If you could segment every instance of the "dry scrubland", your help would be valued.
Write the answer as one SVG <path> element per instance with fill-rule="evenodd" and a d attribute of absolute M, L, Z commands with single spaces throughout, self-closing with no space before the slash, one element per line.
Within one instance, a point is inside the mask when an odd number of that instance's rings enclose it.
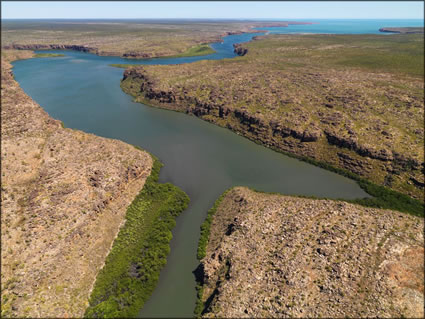
<path fill-rule="evenodd" d="M 136 101 L 189 113 L 241 133 L 248 138 L 285 152 L 309 158 L 355 173 L 380 185 L 384 185 L 423 201 L 424 179 L 424 84 L 423 35 L 273 35 L 258 38 L 254 41 L 235 48 L 242 57 L 217 61 L 204 61 L 188 64 L 164 66 L 142 66 L 128 69 L 124 75 L 122 86 L 125 91 L 135 96 Z"/>
<path fill-rule="evenodd" d="M 209 242 L 206 249 L 206 257 L 202 259 L 204 285 L 201 310 L 203 317 L 235 318 L 300 317 L 320 318 L 355 317 L 424 317 L 424 252 L 423 219 L 388 210 L 373 209 L 338 201 L 309 199 L 259 193 L 239 187 L 231 190 L 221 199 L 211 223 Z"/>
<path fill-rule="evenodd" d="M 1 172 L 2 176 L 1 195 L 2 204 L 1 225 L 1 290 L 2 317 L 12 316 L 23 317 L 81 317 L 87 306 L 90 291 L 122 223 L 128 206 L 142 188 L 151 171 L 153 162 L 150 155 L 120 141 L 103 138 L 62 127 L 60 122 L 49 117 L 46 112 L 23 92 L 12 76 L 10 60 L 32 57 L 32 53 L 27 51 L 8 51 L 2 50 L 1 122 Z"/>
<path fill-rule="evenodd" d="M 122 88 L 138 101 L 189 113 L 241 133 L 251 139 L 285 152 L 314 159 L 353 172 L 423 201 L 424 169 L 423 35 L 303 35 L 277 35 L 264 37 L 236 48 L 242 57 L 218 61 L 204 61 L 185 65 L 136 67 L 125 71 Z M 202 311 L 204 317 L 290 317 L 372 317 L 424 317 L 424 256 L 423 219 L 388 210 L 381 210 L 335 201 L 309 199 L 257 193 L 244 188 L 235 188 L 222 197 L 213 219 L 205 257 L 202 261 L 204 286 Z M 58 317 L 83 315 L 87 307 L 90 291 L 123 221 L 127 207 L 143 186 L 154 162 L 149 155 L 124 143 L 64 128 L 60 122 L 52 119 L 24 93 L 13 79 L 9 62 L 14 59 L 32 57 L 32 52 L 2 50 L 2 185 L 1 248 L 2 316 Z M 17 45 L 21 48 L 64 46 L 99 54 L 144 57 L 182 54 L 202 43 L 217 41 L 221 34 L 248 30 L 253 24 L 233 23 L 106 23 L 2 22 L 2 46 Z M 140 285 L 139 277 L 152 277 L 150 284 L 154 285 L 157 276 L 143 273 L 154 267 L 141 267 L 141 273 L 127 272 L 127 261 L 113 262 L 128 246 L 126 239 L 116 241 L 116 248 L 99 278 L 86 315 L 117 314 L 115 307 L 135 305 L 127 302 L 135 293 L 126 291 L 128 275 Z M 172 186 L 151 184 L 147 191 L 149 196 L 157 190 L 158 206 L 169 203 L 163 198 Z M 152 259 L 130 260 L 133 265 L 151 265 Z M 146 237 L 157 235 L 159 241 L 170 235 L 146 232 Z M 179 212 L 188 200 L 180 193 Z M 151 215 L 153 223 L 162 218 L 158 212 Z M 140 258 L 131 250 L 128 256 Z M 160 252 L 162 266 L 164 253 Z"/>
<path fill-rule="evenodd" d="M 160 22 L 138 20 L 130 21 L 126 20 L 84 21 L 34 21 L 2 21 L 1 41 L 2 47 L 21 49 L 57 49 L 66 48 L 95 53 L 101 55 L 121 56 L 131 58 L 143 58 L 167 56 L 186 54 L 193 55 L 203 44 L 220 41 L 222 36 L 230 33 L 253 32 L 250 27 L 259 27 L 268 25 L 285 26 L 285 22 L 276 23 L 246 22 L 217 22 L 209 21 L 199 22 L 181 21 L 173 22 L 172 20 Z M 203 54 L 211 52 L 205 50 Z"/>

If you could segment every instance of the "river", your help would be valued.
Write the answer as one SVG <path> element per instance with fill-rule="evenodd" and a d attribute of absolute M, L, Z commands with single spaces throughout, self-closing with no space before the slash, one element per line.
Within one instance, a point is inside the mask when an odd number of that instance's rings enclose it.
<path fill-rule="evenodd" d="M 128 60 L 116 57 L 103 57 L 81 52 L 67 51 L 51 51 L 66 54 L 58 58 L 37 58 L 13 62 L 15 77 L 25 92 L 44 108 L 52 117 L 63 121 L 65 126 L 101 136 L 118 139 L 142 147 L 157 156 L 164 164 L 160 176 L 160 182 L 169 182 L 183 189 L 191 199 L 190 205 L 177 220 L 167 264 L 161 272 L 158 284 L 153 294 L 140 313 L 140 317 L 192 317 L 196 298 L 195 281 L 192 272 L 197 266 L 196 251 L 201 225 L 208 210 L 221 193 L 232 186 L 243 185 L 263 191 L 350 199 L 368 196 L 354 181 L 336 174 L 283 155 L 256 144 L 230 131 L 185 114 L 151 107 L 132 102 L 132 98 L 124 93 L 120 87 L 123 70 L 108 66 L 113 63 L 156 64 L 177 64 L 209 59 L 234 58 L 233 43 L 248 41 L 259 33 L 226 36 L 223 42 L 210 45 L 218 52 L 207 56 L 183 58 L 167 58 L 144 60 Z"/>

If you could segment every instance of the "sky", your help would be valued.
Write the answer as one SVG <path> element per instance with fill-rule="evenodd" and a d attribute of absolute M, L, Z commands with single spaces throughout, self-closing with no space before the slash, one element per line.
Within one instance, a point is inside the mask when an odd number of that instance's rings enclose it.
<path fill-rule="evenodd" d="M 77 19 L 99 19 L 176 18 L 202 18 L 241 19 L 327 19 L 331 18 L 338 19 L 424 19 L 424 1 L 405 1 L 395 2 L 391 1 L 371 2 L 366 1 L 354 2 L 317 2 L 298 1 L 264 2 L 188 2 L 93 2 L 89 1 L 71 2 L 15 2 L 1 1 L 1 19 L 40 19 L 44 18 Z"/>

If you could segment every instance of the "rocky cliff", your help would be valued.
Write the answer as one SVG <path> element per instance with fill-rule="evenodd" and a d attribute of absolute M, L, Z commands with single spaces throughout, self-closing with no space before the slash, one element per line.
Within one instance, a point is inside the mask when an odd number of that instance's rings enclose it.
<path fill-rule="evenodd" d="M 35 50 L 66 49 L 88 52 L 104 56 L 118 56 L 133 59 L 174 56 L 185 54 L 190 54 L 192 48 L 204 44 L 222 41 L 223 36 L 248 32 L 259 32 L 251 28 L 274 26 L 287 26 L 291 24 L 310 24 L 306 22 L 271 22 L 229 21 L 225 22 L 201 21 L 194 23 L 182 23 L 177 21 L 173 23 L 163 23 L 159 21 L 140 21 L 136 23 L 132 21 L 100 21 L 96 22 L 76 21 L 69 23 L 69 21 L 57 21 L 53 22 L 41 20 L 29 23 L 22 21 L 2 21 L 1 44 L 3 49 Z"/>
<path fill-rule="evenodd" d="M 95 48 L 82 45 L 76 45 L 54 44 L 14 44 L 12 45 L 4 46 L 3 48 L 7 50 L 72 50 L 97 54 L 99 49 Z"/>
<path fill-rule="evenodd" d="M 374 90 L 364 86 L 373 80 L 383 82 L 391 80 L 389 76 L 345 71 L 329 72 L 312 71 L 286 74 L 273 69 L 268 73 L 252 69 L 240 68 L 240 64 L 228 63 L 226 70 L 217 64 L 195 63 L 192 68 L 184 66 L 147 66 L 128 69 L 124 73 L 122 84 L 124 91 L 133 95 L 138 101 L 161 107 L 185 112 L 230 129 L 264 145 L 289 153 L 327 163 L 367 178 L 378 184 L 388 186 L 423 200 L 424 178 L 423 146 L 419 144 L 423 139 L 423 127 L 417 122 L 423 115 L 423 100 L 390 85 L 379 87 L 379 94 L 384 96 L 389 105 L 378 103 Z M 248 50 L 238 44 L 235 48 L 240 55 L 245 55 Z M 195 80 L 203 74 L 208 74 L 207 80 Z M 398 124 L 411 122 L 413 116 L 414 123 L 408 127 Z M 174 77 L 185 80 L 177 84 Z"/>
<path fill-rule="evenodd" d="M 237 55 L 241 56 L 245 56 L 243 55 L 247 54 L 248 50 L 247 48 L 244 48 L 242 44 L 234 44 L 233 47 L 234 47 L 234 51 Z"/>
<path fill-rule="evenodd" d="M 81 317 L 88 304 L 88 298 L 96 277 L 124 220 L 127 207 L 142 188 L 151 171 L 152 161 L 150 155 L 118 140 L 107 139 L 62 127 L 61 122 L 53 119 L 37 104 L 25 94 L 14 79 L 9 62 L 14 59 L 31 57 L 32 53 L 28 51 L 8 51 L 2 50 L 1 127 L 1 199 L 2 203 L 1 226 L 1 249 L 2 317 Z"/>
<path fill-rule="evenodd" d="M 395 211 L 373 209 L 338 201 L 309 199 L 260 193 L 239 187 L 231 190 L 222 199 L 213 217 L 205 258 L 202 259 L 200 279 L 203 283 L 202 317 L 237 318 L 303 317 L 307 318 L 372 317 L 411 317 L 424 318 L 424 250 L 423 219 L 406 215 Z"/>
<path fill-rule="evenodd" d="M 71 50 L 83 52 L 90 53 L 102 56 L 121 56 L 125 58 L 134 58 L 138 59 L 145 58 L 150 58 L 154 56 L 151 54 L 145 53 L 138 51 L 133 51 L 121 53 L 119 52 L 99 50 L 98 48 L 86 46 L 87 45 L 77 45 L 55 44 L 15 44 L 3 46 L 3 49 L 10 50 Z"/>

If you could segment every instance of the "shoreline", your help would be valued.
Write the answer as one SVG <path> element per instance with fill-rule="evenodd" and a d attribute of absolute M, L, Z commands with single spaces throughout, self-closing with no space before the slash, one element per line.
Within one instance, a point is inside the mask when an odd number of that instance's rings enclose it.
<path fill-rule="evenodd" d="M 424 32 L 424 27 L 384 27 L 379 29 L 380 32 L 385 33 L 404 34 L 423 34 Z"/>
<path fill-rule="evenodd" d="M 341 200 L 292 196 L 276 193 L 262 192 L 245 187 L 236 186 L 225 191 L 214 203 L 201 227 L 201 235 L 198 244 L 198 257 L 199 265 L 194 272 L 197 284 L 197 299 L 194 313 L 196 317 L 208 316 L 220 316 L 227 311 L 232 311 L 232 316 L 250 316 L 257 317 L 259 313 L 253 314 L 261 309 L 256 307 L 245 298 L 249 290 L 254 290 L 252 294 L 263 293 L 264 286 L 257 287 L 258 280 L 250 280 L 246 283 L 250 289 L 243 289 L 247 276 L 258 263 L 245 267 L 245 263 L 250 264 L 250 252 L 253 244 L 264 248 L 273 245 L 269 240 L 285 242 L 279 257 L 275 254 L 267 255 L 269 262 L 261 260 L 260 273 L 267 272 L 269 276 L 275 277 L 269 284 L 274 287 L 273 291 L 281 286 L 280 281 L 288 283 L 287 278 L 293 276 L 289 273 L 282 279 L 280 275 L 282 271 L 275 273 L 269 269 L 269 264 L 274 265 L 283 260 L 286 266 L 291 265 L 290 261 L 296 257 L 301 256 L 295 266 L 311 270 L 310 254 L 306 253 L 298 254 L 298 247 L 307 247 L 314 246 L 313 253 L 335 248 L 322 241 L 311 240 L 312 235 L 300 239 L 298 235 L 299 227 L 303 227 L 306 218 L 317 224 L 322 224 L 322 234 L 335 234 L 336 226 L 341 235 L 336 237 L 358 234 L 360 241 L 364 235 L 360 235 L 362 231 L 358 221 L 370 215 L 376 228 L 386 234 L 374 235 L 369 232 L 366 241 L 368 249 L 374 258 L 380 259 L 380 250 L 386 249 L 387 253 L 385 258 L 387 262 L 404 264 L 409 261 L 403 258 L 401 252 L 392 250 L 392 243 L 389 238 L 395 234 L 390 228 L 398 229 L 399 222 L 394 220 L 408 220 L 418 228 L 422 228 L 419 223 L 423 222 L 422 218 L 400 215 L 396 211 L 377 209 L 366 209 Z M 326 262 L 316 269 L 324 268 L 328 271 L 341 261 L 333 261 L 334 253 L 319 256 L 319 260 L 313 260 L 314 265 Z M 423 236 L 415 235 L 416 242 L 412 242 L 412 232 L 408 235 L 406 226 L 402 232 L 398 232 L 395 238 L 400 239 L 404 237 L 410 244 L 409 250 L 416 249 L 418 243 L 422 242 L 419 247 L 423 246 Z M 353 254 L 354 260 L 361 258 L 371 259 L 370 254 L 364 255 L 355 244 L 349 249 L 337 250 L 338 254 Z M 381 290 L 382 279 L 377 280 L 369 276 L 373 288 L 384 300 L 387 294 Z M 288 310 L 284 305 L 292 300 L 289 294 L 288 298 L 279 298 L 283 305 L 279 302 L 273 309 Z M 284 287 L 297 288 L 296 295 L 302 290 L 311 288 L 311 286 L 303 287 L 302 280 L 299 288 L 296 282 Z M 398 311 L 424 312 L 420 304 L 409 309 L 400 307 Z M 324 312 L 326 317 L 334 310 L 334 306 L 328 304 L 319 310 Z M 275 220 L 271 219 L 279 215 L 278 211 L 288 211 L 285 222 L 279 219 Z M 350 285 L 354 277 L 348 276 L 349 280 L 338 277 L 337 286 L 340 279 L 348 280 L 340 289 L 347 289 L 346 285 Z M 404 285 L 398 282 L 390 285 L 395 292 L 404 287 Z M 355 272 L 359 267 L 354 263 L 343 271 Z M 238 252 L 242 249 L 247 249 L 245 253 L 240 254 L 232 249 L 236 244 Z M 423 249 L 418 251 L 417 259 L 421 260 L 423 256 Z M 311 311 L 308 301 L 301 309 Z M 337 218 L 322 218 L 325 212 Z M 258 236 L 254 243 L 249 239 L 253 234 Z M 226 304 L 229 308 L 225 310 L 220 307 L 220 303 Z M 409 297 L 405 297 L 402 302 L 409 305 Z M 319 284 L 324 286 L 321 280 L 317 282 L 313 280 L 311 284 Z M 340 309 L 349 312 L 357 311 L 356 307 L 346 310 Z M 274 237 L 268 233 L 275 227 Z M 417 269 L 415 275 L 418 276 L 423 270 Z M 327 280 L 334 280 L 333 276 L 328 277 L 323 273 Z M 309 313 L 315 318 L 321 313 Z M 261 225 L 263 217 L 269 221 Z M 342 242 L 355 243 L 356 239 Z M 377 249 L 373 244 L 378 238 Z M 338 221 L 337 216 L 342 216 L 343 220 Z M 422 286 L 414 287 L 420 292 Z M 382 228 L 381 223 L 387 223 L 386 227 Z M 385 270 L 383 275 L 391 277 Z M 286 225 L 276 227 L 271 224 Z M 264 312 L 260 312 L 262 317 L 266 316 Z M 341 297 L 350 292 L 348 289 Z M 258 211 L 252 211 L 255 205 Z M 304 218 L 298 216 L 298 213 L 304 215 Z M 406 269 L 406 274 L 413 275 Z M 346 220 L 357 220 L 350 223 Z M 241 297 L 244 301 L 238 304 Z M 338 300 L 337 307 L 342 305 Z M 281 205 L 275 205 L 277 200 Z M 339 267 L 332 270 L 337 272 Z M 332 213 L 328 212 L 332 206 Z M 295 226 L 297 230 L 290 230 Z M 250 233 L 250 229 L 257 229 Z M 295 236 L 289 235 L 293 231 Z M 353 285 L 354 290 L 359 287 Z M 217 299 L 218 294 L 223 297 Z M 374 215 L 380 216 L 379 220 Z M 379 307 L 373 311 L 379 311 Z M 350 302 L 351 298 L 345 300 Z M 274 213 L 269 212 L 274 209 Z M 351 249 L 355 249 L 354 254 Z"/>
<path fill-rule="evenodd" d="M 175 225 L 175 220 L 187 207 L 190 198 L 180 189 L 169 183 L 162 184 L 158 183 L 159 174 L 162 164 L 155 157 L 151 175 L 147 179 L 144 187 L 129 206 L 126 213 L 126 221 L 119 233 L 108 256 L 105 261 L 105 265 L 97 276 L 84 317 L 135 317 L 153 292 L 159 279 L 159 275 L 167 260 L 167 256 L 170 250 L 171 231 Z"/>
<path fill-rule="evenodd" d="M 218 43 L 223 42 L 223 37 L 231 35 L 235 35 L 249 33 L 267 33 L 267 30 L 255 30 L 256 26 L 254 25 L 249 25 L 241 30 L 229 31 L 219 34 L 216 39 L 213 39 L 207 42 L 200 43 L 195 46 L 190 47 L 184 52 L 174 55 L 156 55 L 154 56 L 137 51 L 131 52 L 125 52 L 119 55 L 113 52 L 100 51 L 99 48 L 81 44 L 15 44 L 2 46 L 2 49 L 9 50 L 35 50 L 39 51 L 62 50 L 68 50 L 88 53 L 100 56 L 105 56 L 118 57 L 130 60 L 144 60 L 161 58 L 187 57 L 208 55 L 215 52 L 206 53 L 204 54 L 184 55 L 196 46 L 208 45 L 208 46 L 213 43 Z M 304 25 L 319 24 L 312 22 L 302 22 L 289 21 L 285 22 L 258 22 L 259 24 L 266 23 L 266 25 L 260 27 L 288 27 L 291 25 L 297 25 L 301 24 Z"/>
<path fill-rule="evenodd" d="M 417 216 L 424 216 L 424 203 L 407 195 L 382 185 L 379 185 L 352 172 L 342 168 L 336 167 L 326 162 L 318 161 L 312 158 L 283 150 L 276 147 L 250 135 L 246 135 L 243 130 L 236 130 L 233 126 L 229 127 L 228 125 L 205 118 L 201 117 L 194 113 L 190 113 L 177 107 L 178 106 L 169 103 L 165 105 L 154 99 L 149 99 L 142 95 L 133 92 L 128 88 L 123 85 L 124 81 L 129 78 L 132 67 L 124 71 L 124 75 L 121 83 L 121 87 L 124 92 L 134 97 L 134 101 L 151 107 L 155 107 L 183 113 L 191 116 L 195 116 L 203 120 L 227 129 L 248 139 L 259 145 L 266 147 L 274 151 L 316 166 L 338 174 L 353 180 L 367 193 L 372 197 L 370 198 L 358 199 L 353 202 L 362 203 L 371 207 L 397 210 Z M 145 78 L 141 80 L 147 81 Z"/>
<path fill-rule="evenodd" d="M 171 194 L 167 203 L 172 204 L 175 198 L 174 211 L 177 215 L 184 210 L 189 200 L 186 194 L 174 185 L 156 183 L 161 165 L 154 156 L 139 148 L 115 139 L 109 139 L 64 127 L 62 122 L 51 118 L 44 109 L 30 98 L 13 78 L 13 65 L 9 62 L 36 57 L 33 52 L 7 51 L 2 58 L 2 119 L 2 160 L 6 154 L 10 158 L 10 138 L 4 120 L 10 117 L 8 102 L 10 87 L 16 86 L 16 93 L 23 97 L 17 102 L 18 109 L 26 110 L 28 102 L 41 116 L 35 116 L 37 120 L 47 120 L 49 133 L 45 128 L 36 128 L 35 135 L 59 135 L 59 140 L 48 148 L 59 147 L 65 153 L 65 159 L 73 156 L 66 146 L 70 138 L 77 138 L 74 148 L 78 149 L 78 144 L 102 149 L 91 154 L 114 155 L 110 150 L 110 144 L 123 148 L 118 156 L 114 156 L 88 179 L 96 192 L 101 192 L 104 187 L 103 175 L 111 176 L 121 184 L 118 190 L 108 186 L 112 194 L 101 197 L 99 203 L 90 190 L 85 192 L 91 199 L 88 206 L 79 203 L 82 199 L 72 193 L 74 204 L 66 204 L 67 198 L 58 203 L 67 209 L 66 219 L 71 218 L 72 224 L 61 228 L 62 208 L 54 204 L 43 208 L 37 208 L 37 204 L 28 201 L 33 215 L 27 216 L 24 203 L 21 198 L 17 189 L 10 196 L 10 188 L 14 185 L 9 176 L 2 174 L 2 247 L 6 255 L 5 244 L 9 252 L 24 250 L 13 262 L 23 261 L 28 275 L 26 279 L 16 275 L 16 270 L 9 269 L 8 259 L 2 259 L 2 279 L 6 282 L 2 287 L 2 316 L 12 315 L 37 317 L 60 316 L 80 317 L 88 309 L 86 304 L 97 287 L 99 275 L 115 265 L 110 256 L 114 254 L 114 247 L 126 236 L 125 231 L 135 225 L 137 221 L 131 219 L 131 212 L 143 193 L 150 200 L 160 191 Z M 47 255 L 41 254 L 34 248 L 30 251 L 23 245 L 10 244 L 7 237 L 21 231 L 9 225 L 15 213 L 10 203 L 17 200 L 22 207 L 21 215 L 26 216 L 19 222 L 26 228 L 33 229 L 35 224 L 38 230 L 36 236 L 25 234 L 26 238 L 40 246 L 38 236 L 45 243 L 56 242 L 53 248 L 65 244 L 58 257 L 46 247 Z M 126 159 L 127 153 L 134 153 L 129 163 L 118 172 L 123 176 L 107 170 L 109 164 Z M 53 209 L 53 219 L 48 218 L 48 223 L 52 225 L 49 232 L 42 231 L 36 220 Z M 148 228 L 159 229 L 167 221 L 166 227 L 172 226 L 175 217 L 165 217 L 161 222 L 154 220 Z M 22 284 L 37 278 L 37 274 L 32 273 L 40 268 L 44 268 L 48 277 L 37 280 L 36 291 L 32 284 Z M 27 192 L 33 193 L 39 186 L 51 188 L 50 184 L 31 180 L 26 187 Z M 30 258 L 40 257 L 43 267 L 34 268 L 27 260 L 26 255 Z M 53 172 L 59 183 L 64 183 L 61 174 L 71 174 L 70 168 L 64 168 L 59 175 Z M 68 194 L 66 184 L 60 184 L 54 188 L 56 193 Z M 80 279 L 71 281 L 67 279 L 75 270 L 80 272 Z M 16 152 L 21 152 L 22 144 L 28 137 L 24 135 L 17 144 L 21 146 Z M 169 250 L 169 240 L 164 246 L 158 246 L 161 252 Z M 158 277 L 163 261 L 153 273 L 153 278 Z M 40 160 L 43 168 L 44 155 L 33 155 L 35 159 Z M 85 166 L 88 171 L 96 163 L 95 159 Z M 83 161 L 85 154 L 81 151 L 76 162 Z M 149 230 L 145 235 L 149 233 L 154 237 L 146 243 L 152 245 L 155 235 Z M 80 180 L 77 187 L 85 187 L 85 182 Z M 57 227 L 60 227 L 58 241 L 55 236 Z M 67 270 L 71 261 L 74 265 L 73 270 Z M 45 167 L 40 176 L 50 172 Z M 87 235 L 91 240 L 78 241 Z M 80 177 L 85 178 L 86 172 L 79 172 Z M 47 194 L 47 199 L 53 200 L 55 196 Z M 7 168 L 11 163 L 3 161 L 3 165 Z M 143 210 L 139 212 L 142 218 L 146 218 Z M 28 156 L 21 156 L 23 164 Z M 146 163 L 139 163 L 142 158 L 146 158 Z M 135 235 L 130 235 L 130 240 L 134 242 Z M 21 286 L 25 290 L 14 291 Z M 40 304 L 34 309 L 33 302 Z M 66 260 L 55 260 L 66 256 Z M 50 283 L 51 275 L 56 279 Z M 155 262 L 149 257 L 147 262 Z M 53 263 L 54 271 L 49 268 Z M 147 269 L 156 269 L 152 265 Z M 55 264 L 61 265 L 57 270 Z M 96 209 L 93 213 L 91 206 Z M 55 301 L 55 306 L 50 305 Z"/>
<path fill-rule="evenodd" d="M 152 106 L 152 105 L 151 104 L 151 106 Z M 282 152 L 281 151 L 281 153 L 282 153 Z"/>
<path fill-rule="evenodd" d="M 140 52 L 124 52 L 123 54 L 119 55 L 113 52 L 105 52 L 99 51 L 99 48 L 95 47 L 90 47 L 86 45 L 62 44 L 15 44 L 2 46 L 2 50 L 17 50 L 40 51 L 67 50 L 87 53 L 99 56 L 104 56 L 117 57 L 130 60 L 144 60 L 164 58 L 187 57 L 208 55 L 215 53 L 215 51 L 203 54 L 184 55 L 195 47 L 189 47 L 186 51 L 176 55 L 157 55 L 153 56 Z M 248 33 L 258 33 L 253 30 L 247 30 L 245 31 L 230 31 L 220 34 L 216 39 L 203 43 L 206 45 L 210 46 L 210 44 L 215 43 L 223 42 L 223 37 L 230 35 L 234 35 Z M 196 46 L 201 46 L 203 44 L 199 44 Z"/>

